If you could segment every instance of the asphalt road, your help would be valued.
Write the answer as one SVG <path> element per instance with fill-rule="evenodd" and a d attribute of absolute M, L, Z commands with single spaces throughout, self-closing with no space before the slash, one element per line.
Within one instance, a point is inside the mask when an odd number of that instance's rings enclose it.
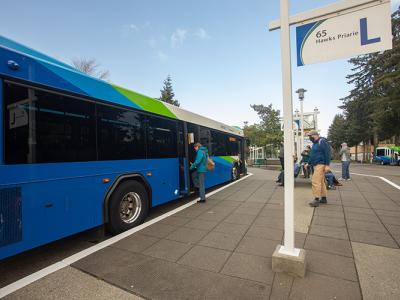
<path fill-rule="evenodd" d="M 350 166 L 350 173 L 358 173 L 367 175 L 382 176 L 400 186 L 400 167 L 398 166 L 381 165 L 373 164 L 360 164 L 352 163 Z M 332 166 L 334 170 L 341 171 L 341 165 L 335 162 Z"/>

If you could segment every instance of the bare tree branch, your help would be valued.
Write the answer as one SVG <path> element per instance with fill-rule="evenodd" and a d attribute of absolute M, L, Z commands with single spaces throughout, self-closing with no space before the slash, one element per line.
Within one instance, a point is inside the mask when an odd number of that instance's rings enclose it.
<path fill-rule="evenodd" d="M 98 78 L 102 80 L 108 80 L 110 76 L 110 72 L 107 70 L 99 70 L 100 64 L 93 58 L 89 59 L 85 58 L 76 58 L 78 59 L 73 59 L 72 62 L 73 66 L 80 71 L 91 76 Z"/>

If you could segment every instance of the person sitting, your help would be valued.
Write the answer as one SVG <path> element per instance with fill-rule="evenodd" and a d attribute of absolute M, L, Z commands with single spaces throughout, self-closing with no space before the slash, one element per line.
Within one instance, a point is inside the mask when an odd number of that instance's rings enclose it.
<path fill-rule="evenodd" d="M 333 190 L 336 189 L 336 186 L 342 186 L 342 184 L 337 180 L 335 176 L 329 168 L 325 173 L 325 178 L 327 182 L 327 189 Z"/>
<path fill-rule="evenodd" d="M 305 150 L 301 153 L 302 158 L 300 164 L 302 168 L 304 178 L 310 178 L 310 174 L 311 172 L 310 167 L 308 164 L 310 156 L 311 148 L 309 145 L 307 145 Z"/>
<path fill-rule="evenodd" d="M 279 183 L 279 186 L 284 186 L 284 171 L 283 169 L 280 173 L 276 182 Z M 299 175 L 300 171 L 300 166 L 299 164 L 295 162 L 294 165 L 294 178 L 295 178 Z"/>

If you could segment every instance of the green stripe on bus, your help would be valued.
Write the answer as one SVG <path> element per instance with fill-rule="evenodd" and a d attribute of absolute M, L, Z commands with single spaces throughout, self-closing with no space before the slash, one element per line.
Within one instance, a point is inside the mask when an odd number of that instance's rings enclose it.
<path fill-rule="evenodd" d="M 140 94 L 112 84 L 113 88 L 117 90 L 120 93 L 143 109 L 143 110 L 167 117 L 177 119 L 177 118 L 162 102 L 146 96 Z"/>
<path fill-rule="evenodd" d="M 230 156 L 218 156 L 221 158 L 231 163 L 234 163 L 232 162 L 236 161 L 236 159 Z"/>

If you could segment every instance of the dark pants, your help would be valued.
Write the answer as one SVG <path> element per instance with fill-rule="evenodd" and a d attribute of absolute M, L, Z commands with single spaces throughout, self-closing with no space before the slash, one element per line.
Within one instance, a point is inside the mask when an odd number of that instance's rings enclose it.
<path fill-rule="evenodd" d="M 350 179 L 350 175 L 349 171 L 350 161 L 342 161 L 342 178 L 345 179 Z"/>
<path fill-rule="evenodd" d="M 201 200 L 205 200 L 205 173 L 200 173 L 196 171 L 195 170 L 192 174 L 193 185 L 199 189 L 200 199 Z"/>
<path fill-rule="evenodd" d="M 311 169 L 309 165 L 307 165 L 307 168 L 305 164 L 302 164 L 303 174 L 305 178 L 310 178 L 310 174 L 311 170 L 309 169 Z"/>
<path fill-rule="evenodd" d="M 280 157 L 279 158 L 282 169 L 284 169 L 284 158 Z"/>

